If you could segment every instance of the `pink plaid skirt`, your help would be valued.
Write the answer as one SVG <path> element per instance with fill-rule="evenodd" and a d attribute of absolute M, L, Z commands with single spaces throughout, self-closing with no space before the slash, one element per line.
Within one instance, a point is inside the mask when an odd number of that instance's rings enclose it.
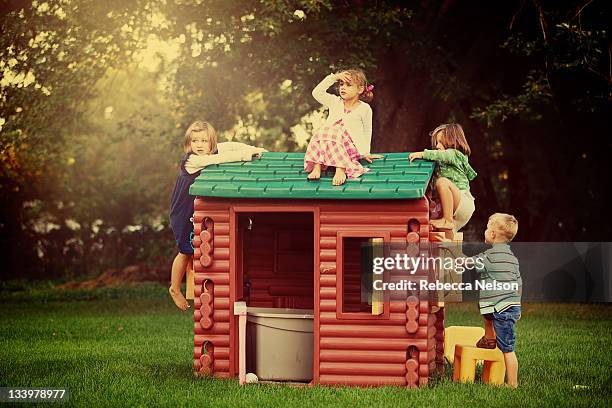
<path fill-rule="evenodd" d="M 328 166 L 344 168 L 347 178 L 357 178 L 363 174 L 371 170 L 362 166 L 359 161 L 360 156 L 351 138 L 340 119 L 331 126 L 324 126 L 313 136 L 308 145 L 304 160 L 304 170 L 309 173 L 313 170 L 315 162 L 321 164 L 324 171 Z"/>

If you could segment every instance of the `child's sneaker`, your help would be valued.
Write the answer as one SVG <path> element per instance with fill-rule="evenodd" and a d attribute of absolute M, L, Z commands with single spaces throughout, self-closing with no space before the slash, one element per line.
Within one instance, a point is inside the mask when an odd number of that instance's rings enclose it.
<path fill-rule="evenodd" d="M 489 339 L 484 336 L 480 338 L 476 344 L 476 347 L 480 348 L 489 349 L 495 349 L 496 347 L 496 339 Z"/>

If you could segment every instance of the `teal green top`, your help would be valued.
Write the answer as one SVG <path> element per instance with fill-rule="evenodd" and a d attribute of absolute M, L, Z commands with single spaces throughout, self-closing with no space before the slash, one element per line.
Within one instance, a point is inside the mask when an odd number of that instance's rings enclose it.
<path fill-rule="evenodd" d="M 439 162 L 438 176 L 447 178 L 453 182 L 460 190 L 469 190 L 469 181 L 473 180 L 477 174 L 475 170 L 471 166 L 468 161 L 468 157 L 460 151 L 455 149 L 439 150 L 424 150 L 423 159 Z"/>
<path fill-rule="evenodd" d="M 332 186 L 333 171 L 324 172 L 319 182 L 307 182 L 307 174 L 304 170 L 304 153 L 291 153 L 265 152 L 260 159 L 255 158 L 250 162 L 235 162 L 209 166 L 203 169 L 190 188 L 190 194 L 196 196 L 217 197 L 254 198 L 312 199 L 415 199 L 423 197 L 434 169 L 434 163 L 425 161 L 415 161 L 411 163 L 408 159 L 408 153 L 384 153 L 382 159 L 375 159 L 372 164 L 361 161 L 364 166 L 372 170 L 356 179 L 348 179 L 343 186 Z"/>

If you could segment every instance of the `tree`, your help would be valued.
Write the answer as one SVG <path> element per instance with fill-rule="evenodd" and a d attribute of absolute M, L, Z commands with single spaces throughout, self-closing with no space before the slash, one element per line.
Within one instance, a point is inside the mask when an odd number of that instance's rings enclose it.
<path fill-rule="evenodd" d="M 274 137 L 282 143 L 274 145 L 274 140 L 265 140 L 267 147 L 281 149 L 296 149 L 290 130 L 305 115 L 317 107 L 310 94 L 312 87 L 329 71 L 354 66 L 372 69 L 379 36 L 391 41 L 393 33 L 399 31 L 410 18 L 411 10 L 395 5 L 351 7 L 348 2 L 310 1 L 293 2 L 264 1 L 260 2 L 238 1 L 229 6 L 227 2 L 211 1 L 204 8 L 199 1 L 188 1 L 175 8 L 165 10 L 175 29 L 173 33 L 184 41 L 176 78 L 176 94 L 180 104 L 179 112 L 186 118 L 184 125 L 193 118 L 205 115 L 222 129 L 230 129 L 239 121 L 260 129 L 276 129 Z M 389 33 L 381 32 L 380 27 L 389 27 Z"/>
<path fill-rule="evenodd" d="M 87 261 L 89 248 L 99 248 L 101 239 L 106 240 L 104 258 L 113 257 L 116 265 L 133 256 L 132 249 L 118 250 L 131 236 L 120 231 L 154 218 L 163 219 L 181 134 L 194 119 L 209 119 L 224 135 L 282 151 L 299 150 L 293 129 L 320 108 L 309 93 L 326 73 L 350 67 L 363 68 L 374 85 L 374 151 L 419 151 L 428 145 L 428 131 L 444 121 L 462 123 L 474 152 L 470 160 L 480 174 L 471 187 L 477 199 L 477 212 L 468 227 L 467 238 L 479 239 L 488 215 L 498 210 L 516 214 L 521 226 L 518 240 L 608 240 L 611 226 L 600 221 L 608 187 L 595 176 L 603 173 L 610 158 L 607 117 L 610 95 L 609 13 L 603 2 L 524 0 L 504 2 L 446 0 L 423 2 L 340 0 L 259 1 L 183 0 L 179 2 L 133 1 L 5 1 L 0 13 L 3 34 L 0 52 L 1 82 L 0 151 L 1 257 L 10 259 L 7 269 L 19 269 L 21 259 L 36 259 L 28 239 L 39 238 L 37 219 L 56 223 L 61 228 L 45 233 L 48 241 L 76 242 L 73 250 Z M 178 44 L 178 58 L 165 61 L 156 74 L 143 74 L 129 65 L 151 37 Z M 102 238 L 93 231 L 102 225 L 118 233 Z M 76 232 L 63 225 L 71 219 L 83 228 Z M 170 91 L 163 97 L 158 83 L 164 79 Z M 112 105 L 111 120 L 104 119 L 104 109 Z M 139 160 L 144 150 L 155 160 Z"/>
<path fill-rule="evenodd" d="M 257 140 L 277 149 L 296 149 L 289 129 L 316 107 L 309 90 L 328 72 L 350 66 L 363 67 L 375 84 L 373 148 L 379 151 L 418 150 L 428 145 L 427 132 L 444 121 L 462 122 L 477 153 L 472 159 L 480 174 L 474 186 L 480 208 L 472 225 L 475 231 L 482 229 L 491 211 L 514 212 L 522 222 L 521 239 L 583 239 L 587 236 L 603 238 L 610 230 L 570 207 L 551 203 L 570 202 L 569 197 L 604 197 L 605 192 L 600 185 L 575 183 L 589 171 L 603 167 L 602 150 L 585 143 L 585 154 L 590 162 L 586 168 L 574 152 L 571 132 L 606 133 L 602 115 L 609 105 L 609 51 L 606 40 L 607 15 L 602 3 L 521 1 L 507 3 L 442 1 L 406 5 L 402 2 L 326 1 L 276 2 L 233 2 L 231 8 L 224 3 L 188 1 L 179 8 L 166 10 L 174 26 L 174 34 L 185 40 L 176 77 L 176 95 L 179 100 L 179 111 L 185 119 L 204 115 L 224 129 L 230 129 L 238 122 L 251 124 L 253 136 L 274 134 L 280 143 L 261 137 Z M 554 191 L 541 188 L 569 173 L 573 176 Z M 559 166 L 555 157 L 573 157 L 571 167 Z M 599 208 L 595 198 L 586 207 Z M 531 152 L 540 152 L 534 162 Z"/>
<path fill-rule="evenodd" d="M 115 0 L 102 2 L 93 1 L 77 2 L 68 0 L 36 1 L 13 1 L 2 8 L 1 27 L 3 34 L 0 45 L 0 67 L 3 79 L 0 83 L 0 160 L 2 167 L 0 174 L 0 205 L 3 210 L 0 225 L 1 240 L 0 255 L 5 262 L 5 270 L 23 271 L 32 257 L 27 233 L 23 230 L 24 218 L 24 203 L 46 197 L 57 185 L 66 167 L 65 136 L 78 130 L 83 118 L 83 103 L 93 97 L 95 83 L 103 76 L 109 66 L 126 61 L 142 42 L 142 36 L 134 34 L 147 29 L 152 8 L 147 1 L 124 2 Z"/>

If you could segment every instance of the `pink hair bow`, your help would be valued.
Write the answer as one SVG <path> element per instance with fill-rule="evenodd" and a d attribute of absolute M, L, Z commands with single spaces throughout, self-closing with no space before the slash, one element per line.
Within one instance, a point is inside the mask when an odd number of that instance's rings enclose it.
<path fill-rule="evenodd" d="M 374 89 L 374 85 L 371 84 L 367 86 L 366 90 L 370 92 Z"/>

